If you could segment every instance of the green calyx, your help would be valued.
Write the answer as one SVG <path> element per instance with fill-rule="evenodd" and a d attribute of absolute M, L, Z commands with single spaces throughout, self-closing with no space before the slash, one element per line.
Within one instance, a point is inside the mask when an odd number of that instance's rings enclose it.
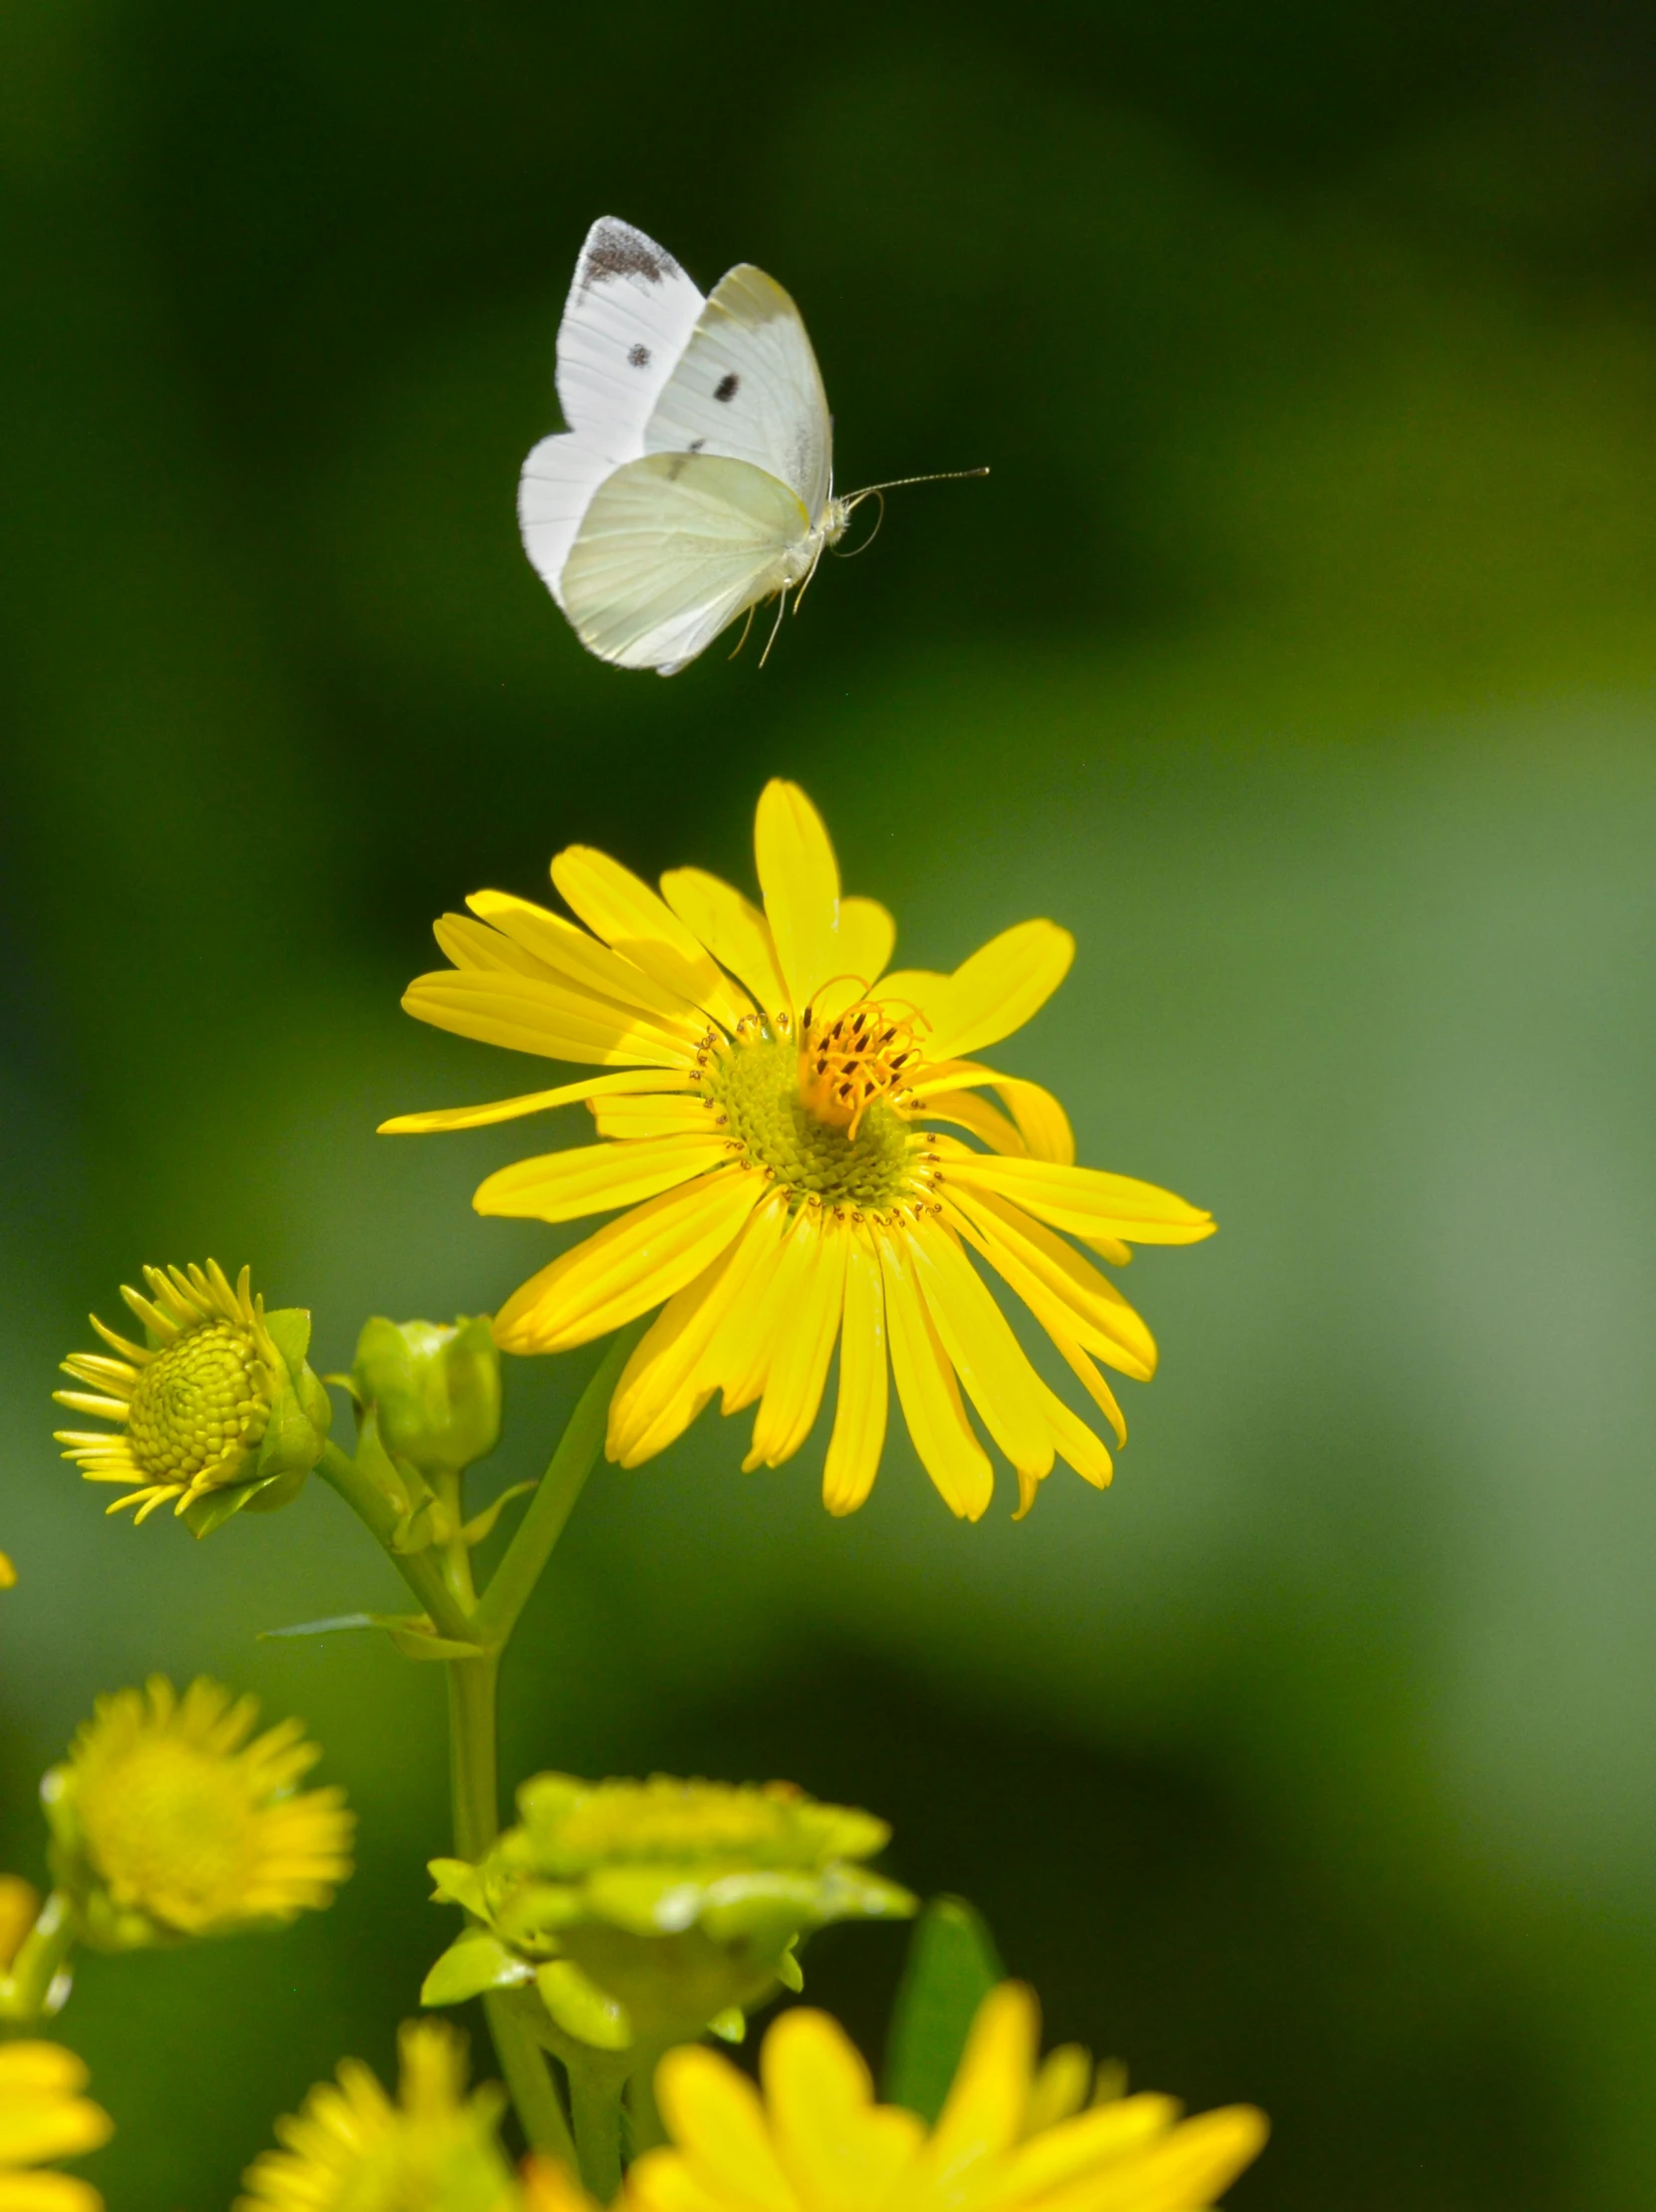
<path fill-rule="evenodd" d="M 521 1819 L 480 1865 L 440 1859 L 432 1867 L 442 1897 L 465 1906 L 477 1922 L 435 1967 L 424 1992 L 427 2003 L 453 2003 L 486 1989 L 508 1989 L 532 1982 L 553 2027 L 578 2042 L 610 2050 L 699 2034 L 714 2023 L 730 2034 L 735 2016 L 765 2001 L 779 1985 L 801 1986 L 794 1949 L 805 1936 L 837 1920 L 907 1917 L 916 1908 L 912 1896 L 859 1862 L 883 1848 L 886 1825 L 860 1810 L 818 1803 L 784 1784 L 745 1788 L 665 1777 L 593 1784 L 557 1773 L 531 1779 L 517 1794 Z"/>
<path fill-rule="evenodd" d="M 237 1459 L 225 1461 L 225 1471 L 184 1510 L 183 1518 L 199 1539 L 241 1510 L 274 1511 L 294 1501 L 325 1446 L 333 1413 L 326 1392 L 306 1361 L 312 1320 L 307 1309 L 281 1309 L 260 1317 L 264 1336 L 263 1379 L 269 1394 Z M 219 1337 L 217 1328 L 207 1328 L 181 1338 L 143 1371 L 134 1401 L 136 1428 L 139 1394 L 152 1379 L 188 1353 L 192 1344 Z M 199 1376 L 209 1382 L 219 1377 L 216 1345 L 206 1351 Z"/>
<path fill-rule="evenodd" d="M 753 1163 L 768 1169 L 789 1189 L 826 1203 L 880 1214 L 912 1193 L 911 1136 L 907 1122 L 881 1100 L 872 1104 L 863 1114 L 855 1136 L 819 1118 L 801 1099 L 798 1047 L 790 1040 L 765 1037 L 751 1041 L 743 1038 L 710 1060 L 705 1079 L 707 1095 L 726 1115 L 730 1134 L 742 1144 Z"/>

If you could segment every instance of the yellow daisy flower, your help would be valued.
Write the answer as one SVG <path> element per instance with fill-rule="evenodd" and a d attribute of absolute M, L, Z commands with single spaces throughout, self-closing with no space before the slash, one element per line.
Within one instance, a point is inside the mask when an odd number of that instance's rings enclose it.
<path fill-rule="evenodd" d="M 235 2212 L 516 2212 L 519 2192 L 495 2134 L 503 2099 L 493 2086 L 466 2095 L 465 2043 L 453 2031 L 434 2022 L 405 2025 L 400 2037 L 400 2099 L 393 2102 L 369 2067 L 354 2059 L 342 2060 L 334 2083 L 313 2088 L 300 2114 L 277 2121 L 275 2132 L 283 2148 L 264 2152 L 245 2172 Z"/>
<path fill-rule="evenodd" d="M 1106 1444 L 1037 1375 L 973 1259 L 983 1262 L 1028 1308 L 1122 1440 L 1123 1417 L 1099 1364 L 1147 1380 L 1156 1361 L 1150 1332 L 1086 1252 L 1122 1264 L 1134 1242 L 1188 1244 L 1212 1233 L 1211 1216 L 1155 1185 L 1077 1165 L 1068 1117 L 1048 1091 L 970 1058 L 1027 1023 L 1064 978 L 1074 951 L 1069 932 L 1041 919 L 1005 931 L 949 975 L 889 969 L 895 924 L 874 900 L 841 896 L 835 856 L 821 817 L 797 786 L 771 782 L 757 808 L 756 849 L 764 912 L 723 881 L 690 867 L 663 876 L 660 896 L 609 856 L 577 845 L 551 861 L 552 882 L 581 924 L 504 892 L 481 892 L 436 927 L 452 968 L 417 979 L 402 1002 L 414 1016 L 465 1037 L 607 1071 L 559 1088 L 477 1107 L 404 1115 L 384 1125 L 400 1132 L 471 1127 L 583 1101 L 603 1141 L 521 1161 L 489 1177 L 475 1196 L 480 1212 L 556 1222 L 627 1208 L 518 1289 L 496 1319 L 497 1342 L 513 1353 L 564 1351 L 662 1306 L 611 1400 L 607 1446 L 611 1459 L 637 1465 L 674 1440 L 716 1393 L 728 1414 L 758 1403 L 748 1466 L 781 1464 L 805 1442 L 839 1342 L 838 1400 L 825 1470 L 825 1503 L 843 1514 L 864 1501 L 878 1467 L 887 1422 L 887 1362 L 917 1454 L 953 1511 L 975 1520 L 989 1504 L 993 1474 L 961 1393 L 1018 1473 L 1022 1513 L 1057 1455 L 1101 1487 L 1113 1471 Z"/>
<path fill-rule="evenodd" d="M 100 2147 L 113 2133 L 109 2115 L 83 2094 L 88 2078 L 83 2061 L 60 2046 L 38 2040 L 0 2044 L 0 2212 L 102 2212 L 103 2198 L 88 2182 L 64 2174 L 39 2170 L 44 2161 L 76 2156 Z"/>
<path fill-rule="evenodd" d="M 117 1950 L 292 1920 L 302 1909 L 323 1909 L 351 1870 L 348 1854 L 354 1820 L 337 1785 L 295 1794 L 295 1783 L 322 1755 L 293 1719 L 250 1740 L 258 1703 L 200 1679 L 179 1698 L 166 1678 L 153 1677 L 143 1691 L 129 1689 L 98 1700 L 94 1719 L 79 1731 L 67 1760 L 48 1773 L 41 1787 L 54 1837 L 54 1875 L 75 1904 L 88 1942 Z"/>
<path fill-rule="evenodd" d="M 658 2068 L 655 2089 L 672 2146 L 647 2152 L 631 2167 L 618 2207 L 627 2212 L 1207 2212 L 1266 2139 L 1265 2117 L 1252 2107 L 1233 2106 L 1184 2120 L 1174 2099 L 1151 2094 L 1117 2097 L 1085 2108 L 1091 2068 L 1075 2046 L 1056 2051 L 1038 2067 L 1039 2014 L 1032 1991 L 1008 1982 L 985 1999 L 935 2128 L 905 2109 L 876 2103 L 866 2064 L 828 2016 L 803 2007 L 783 2014 L 768 2031 L 761 2057 L 762 2092 L 727 2060 L 694 2045 L 669 2052 Z M 561 2169 L 543 2161 L 525 2177 L 529 2212 L 590 2212 L 590 2201 Z"/>
<path fill-rule="evenodd" d="M 120 1423 L 115 1431 L 56 1431 L 87 1480 L 135 1485 L 108 1510 L 136 1506 L 135 1523 L 171 1499 L 180 1517 L 210 1494 L 302 1473 L 319 1453 L 328 1419 L 326 1396 L 303 1365 L 309 1317 L 295 1312 L 267 1317 L 245 1267 L 233 1289 L 216 1261 L 205 1267 L 144 1269 L 151 1297 L 123 1285 L 121 1295 L 153 1340 L 148 1347 L 129 1342 L 92 1315 L 91 1326 L 117 1356 L 77 1353 L 61 1364 L 87 1390 L 54 1393 L 60 1405 Z M 278 1323 L 288 1340 L 285 1355 L 276 1333 Z M 295 1404 L 296 1381 L 305 1403 Z"/>

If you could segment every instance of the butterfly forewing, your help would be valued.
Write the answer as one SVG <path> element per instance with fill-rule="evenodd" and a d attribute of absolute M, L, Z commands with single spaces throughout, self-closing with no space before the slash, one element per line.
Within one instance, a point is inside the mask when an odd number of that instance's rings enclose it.
<path fill-rule="evenodd" d="M 644 452 L 644 428 L 705 307 L 704 296 L 671 255 L 647 235 L 617 218 L 602 217 L 592 225 L 584 242 L 558 333 L 556 387 L 567 425 L 615 468 Z"/>
<path fill-rule="evenodd" d="M 522 542 L 531 562 L 559 605 L 564 605 L 560 576 L 587 506 L 601 483 L 612 474 L 613 464 L 598 450 L 573 432 L 543 438 L 531 451 L 523 465 L 518 485 L 518 516 Z"/>
<path fill-rule="evenodd" d="M 805 507 L 788 484 L 761 468 L 723 456 L 677 453 L 649 455 L 613 473 L 592 496 L 562 573 L 562 600 L 566 614 L 589 651 L 621 666 L 671 671 L 703 650 L 731 621 L 780 587 L 789 555 L 810 528 Z"/>
<path fill-rule="evenodd" d="M 792 487 L 807 510 L 808 526 L 818 519 L 828 494 L 831 464 L 830 424 L 820 371 L 805 327 L 791 296 L 761 269 L 745 263 L 731 270 L 715 288 L 661 393 L 644 433 L 645 452 L 706 454 L 746 462 Z"/>

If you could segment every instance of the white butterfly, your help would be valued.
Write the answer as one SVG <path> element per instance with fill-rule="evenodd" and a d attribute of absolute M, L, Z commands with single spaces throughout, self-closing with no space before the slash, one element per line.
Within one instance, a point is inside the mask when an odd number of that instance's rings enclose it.
<path fill-rule="evenodd" d="M 748 263 L 731 269 L 706 300 L 669 253 L 631 225 L 607 216 L 593 224 L 583 245 L 558 334 L 556 385 L 569 431 L 540 440 L 522 467 L 517 507 L 525 551 L 588 650 L 609 662 L 671 675 L 695 657 L 737 617 L 808 582 L 823 552 L 842 536 L 860 493 L 835 497 L 831 484 L 831 423 L 817 361 L 795 302 L 771 277 Z"/>

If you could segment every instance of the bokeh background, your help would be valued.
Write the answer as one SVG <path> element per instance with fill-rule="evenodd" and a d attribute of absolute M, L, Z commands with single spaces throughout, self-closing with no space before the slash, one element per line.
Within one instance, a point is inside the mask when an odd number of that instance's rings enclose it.
<path fill-rule="evenodd" d="M 120 2212 L 209 2212 L 302 2090 L 348 2050 L 383 2063 L 443 1933 L 420 1863 L 444 1842 L 440 1683 L 364 1637 L 259 1644 L 257 1630 L 384 1601 L 395 1587 L 328 1490 L 197 1545 L 175 1524 L 108 1522 L 49 1442 L 54 1366 L 143 1261 L 214 1255 L 315 1314 L 319 1364 L 344 1365 L 362 1317 L 486 1310 L 552 1247 L 549 1232 L 474 1218 L 469 1191 L 523 1135 L 376 1140 L 386 1112 L 534 1087 L 540 1068 L 417 1030 L 396 1007 L 434 914 L 484 883 L 536 894 L 556 846 L 594 840 L 647 872 L 687 859 L 746 875 L 751 804 L 767 774 L 798 776 L 829 812 L 849 883 L 895 905 L 906 961 L 940 966 L 1032 911 L 1074 927 L 1081 958 L 1013 1063 L 1068 1099 L 1087 1156 L 1211 1204 L 1223 1234 L 1132 1269 L 1164 1354 L 1108 1496 L 1056 1472 L 1030 1521 L 955 1525 L 898 1443 L 864 1512 L 831 1524 L 816 1499 L 821 1440 L 781 1473 L 740 1476 L 741 1434 L 712 1416 L 661 1463 L 596 1476 L 509 1667 L 507 1766 L 788 1776 L 890 1816 L 896 1874 L 975 1897 L 1064 2035 L 1198 2102 L 1259 2098 L 1277 2134 L 1234 2201 L 1260 2212 L 1621 2212 L 1656 2189 L 1656 1511 L 1650 1346 L 1656 988 L 1656 135 L 1650 18 L 1627 0 L 1192 0 L 1192 5 L 563 7 L 525 0 L 10 0 L 0 19 L 3 799 L 0 803 L 1 1536 L 23 1573 L 0 1613 L 0 1863 L 40 1873 L 35 1781 L 102 1688 L 206 1669 L 311 1722 L 362 1815 L 360 1870 L 334 1910 L 282 1938 L 86 1964 L 66 2023 L 121 2130 L 92 2169 Z M 836 412 L 841 482 L 989 462 L 991 479 L 901 495 L 867 559 L 826 572 L 764 672 L 716 652 L 668 684 L 584 658 L 516 546 L 516 466 L 555 418 L 552 335 L 581 233 L 604 210 L 656 232 L 703 283 L 753 257 L 803 302 Z M 814 1946 L 809 1976 L 876 2054 L 901 1941 L 850 1930 Z M 479 1490 L 534 1472 L 589 1357 L 511 1370 L 511 1431 Z"/>

